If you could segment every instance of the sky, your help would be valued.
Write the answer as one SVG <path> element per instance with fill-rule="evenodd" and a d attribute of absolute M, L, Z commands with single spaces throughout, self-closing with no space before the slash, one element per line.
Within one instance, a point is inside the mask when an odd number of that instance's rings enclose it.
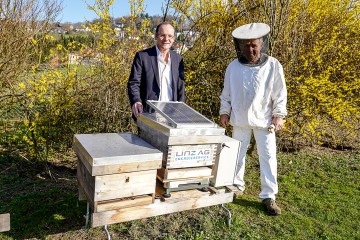
<path fill-rule="evenodd" d="M 83 0 L 63 0 L 63 8 L 62 12 L 57 19 L 60 23 L 70 22 L 74 23 L 79 22 L 83 22 L 86 20 L 90 21 L 96 18 L 98 18 L 96 14 L 92 11 L 87 9 L 86 5 Z M 116 18 L 119 17 L 125 16 L 130 14 L 130 6 L 127 0 L 115 0 L 115 2 L 112 6 L 110 11 L 112 16 Z M 165 0 L 144 0 L 145 9 L 145 13 L 147 13 L 151 16 L 156 15 L 162 15 L 162 4 Z M 86 0 L 90 5 L 94 3 L 94 0 Z"/>

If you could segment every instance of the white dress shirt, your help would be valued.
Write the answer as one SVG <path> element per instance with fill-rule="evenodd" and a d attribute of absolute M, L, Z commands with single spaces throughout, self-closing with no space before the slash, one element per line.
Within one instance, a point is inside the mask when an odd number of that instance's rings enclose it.
<path fill-rule="evenodd" d="M 160 81 L 160 92 L 159 101 L 172 101 L 173 99 L 172 82 L 171 61 L 170 55 L 167 64 L 165 61 L 165 57 L 159 50 L 157 46 L 156 45 L 157 57 L 158 66 Z"/>

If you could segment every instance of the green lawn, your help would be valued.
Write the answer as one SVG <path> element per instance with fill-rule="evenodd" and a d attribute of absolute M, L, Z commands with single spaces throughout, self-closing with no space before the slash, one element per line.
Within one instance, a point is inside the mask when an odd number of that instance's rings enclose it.
<path fill-rule="evenodd" d="M 279 181 L 280 189 L 277 202 L 282 209 L 283 215 L 274 217 L 267 214 L 257 198 L 259 191 L 259 167 L 256 157 L 249 157 L 246 173 L 247 187 L 245 194 L 226 205 L 232 213 L 231 226 L 226 225 L 226 211 L 220 206 L 215 206 L 111 225 L 108 226 L 112 239 L 256 239 L 360 239 L 359 221 L 360 215 L 360 186 L 359 182 L 360 158 L 360 151 L 335 151 L 327 149 L 314 148 L 291 153 L 279 153 Z M 71 154 L 60 161 L 48 163 L 52 178 L 44 172 L 44 165 L 35 164 L 19 156 L 2 152 L 0 159 L 0 213 L 11 213 L 11 231 L 0 233 L 0 239 L 107 239 L 103 227 L 87 229 L 82 228 L 85 224 L 86 202 L 77 202 L 77 189 L 75 156 Z"/>

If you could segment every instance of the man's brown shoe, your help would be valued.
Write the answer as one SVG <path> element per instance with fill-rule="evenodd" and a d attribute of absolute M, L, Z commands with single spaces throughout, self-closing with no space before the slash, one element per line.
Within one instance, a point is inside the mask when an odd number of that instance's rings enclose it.
<path fill-rule="evenodd" d="M 262 204 L 265 205 L 267 210 L 269 214 L 274 215 L 280 215 L 281 213 L 281 209 L 276 205 L 275 200 L 271 199 L 272 198 L 267 198 L 262 201 Z"/>

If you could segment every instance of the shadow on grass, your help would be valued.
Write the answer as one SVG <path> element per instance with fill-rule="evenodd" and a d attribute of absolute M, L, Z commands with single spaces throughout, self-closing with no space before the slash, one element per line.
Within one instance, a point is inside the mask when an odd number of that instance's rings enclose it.
<path fill-rule="evenodd" d="M 259 200 L 255 200 L 249 199 L 245 197 L 236 197 L 238 198 L 234 198 L 233 203 L 234 204 L 238 205 L 247 209 L 253 209 L 257 211 L 263 211 L 267 210 L 265 208 Z"/>
<path fill-rule="evenodd" d="M 0 213 L 10 213 L 11 223 L 10 222 L 11 231 L 0 233 L 0 237 L 3 236 L 15 239 L 43 238 L 47 235 L 81 229 L 85 224 L 84 216 L 86 212 L 86 202 L 82 201 L 78 201 L 78 194 L 76 176 L 76 170 L 67 167 L 54 165 L 47 163 L 48 168 L 52 174 L 52 178 L 44 172 L 44 164 L 29 161 L 17 156 L 6 155 L 2 154 L 0 157 L 0 163 L 2 171 L 0 175 Z"/>

